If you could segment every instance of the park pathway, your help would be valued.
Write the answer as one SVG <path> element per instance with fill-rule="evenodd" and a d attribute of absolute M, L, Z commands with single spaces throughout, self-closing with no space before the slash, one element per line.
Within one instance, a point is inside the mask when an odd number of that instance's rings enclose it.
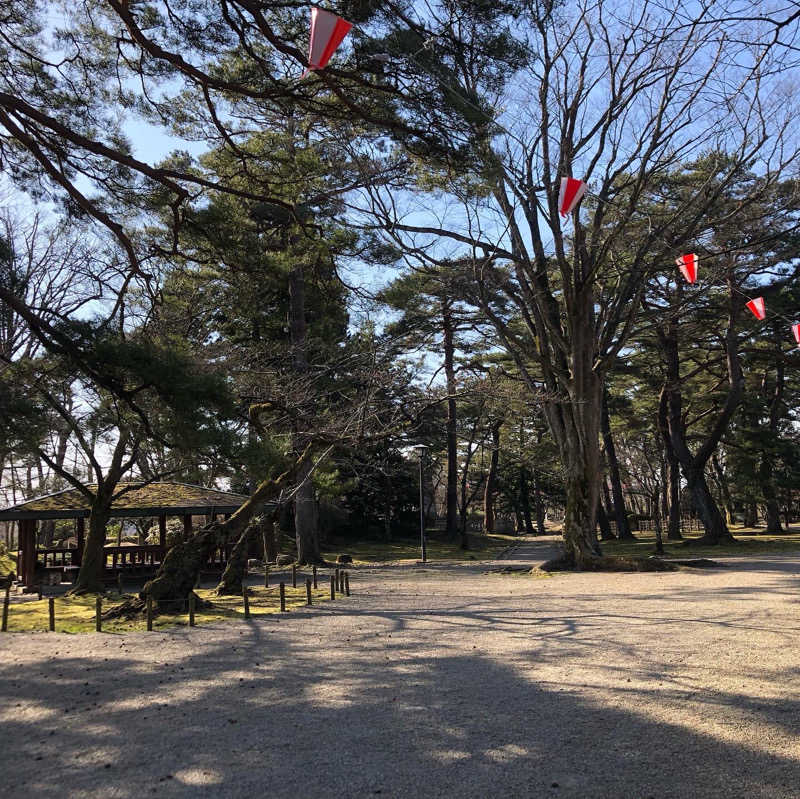
<path fill-rule="evenodd" d="M 75 636 L 51 634 L 0 635 L 0 763 L 6 795 L 140 799 L 144 797 L 503 797 L 796 799 L 800 794 L 800 646 L 800 559 L 782 555 L 729 563 L 729 568 L 659 574 L 561 574 L 547 577 L 499 570 L 547 559 L 557 542 L 533 539 L 496 562 L 353 570 L 353 597 L 268 619 L 165 632 Z"/>

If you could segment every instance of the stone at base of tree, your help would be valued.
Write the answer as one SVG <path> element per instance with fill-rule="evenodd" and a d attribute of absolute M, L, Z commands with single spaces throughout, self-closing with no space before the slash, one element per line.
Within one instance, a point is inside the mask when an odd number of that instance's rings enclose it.
<path fill-rule="evenodd" d="M 294 556 L 286 555 L 279 555 L 276 559 L 276 566 L 285 566 L 290 565 L 295 562 Z"/>
<path fill-rule="evenodd" d="M 348 563 L 353 563 L 353 559 L 351 555 L 347 554 L 340 554 L 337 558 L 337 563 L 347 564 Z"/>

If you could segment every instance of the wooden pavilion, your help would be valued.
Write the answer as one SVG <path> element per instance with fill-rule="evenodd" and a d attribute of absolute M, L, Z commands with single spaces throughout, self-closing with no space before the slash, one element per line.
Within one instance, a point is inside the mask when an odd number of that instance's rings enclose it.
<path fill-rule="evenodd" d="M 149 545 L 106 546 L 103 566 L 106 573 L 154 571 L 161 563 L 168 548 L 166 538 L 168 516 L 183 518 L 184 539 L 192 533 L 192 516 L 215 518 L 220 515 L 227 518 L 246 500 L 246 496 L 199 486 L 170 482 L 158 482 L 141 485 L 121 484 L 127 490 L 112 503 L 111 518 L 153 517 L 159 524 L 159 544 Z M 38 582 L 36 570 L 57 571 L 67 576 L 77 571 L 81 563 L 85 538 L 85 521 L 90 515 L 89 500 L 77 489 L 68 489 L 0 510 L 0 521 L 16 521 L 18 526 L 18 579 L 26 590 L 32 590 Z M 38 540 L 38 522 L 49 520 L 74 519 L 76 527 L 75 546 L 40 547 Z M 212 554 L 209 563 L 222 565 L 226 562 L 230 547 L 225 547 Z"/>

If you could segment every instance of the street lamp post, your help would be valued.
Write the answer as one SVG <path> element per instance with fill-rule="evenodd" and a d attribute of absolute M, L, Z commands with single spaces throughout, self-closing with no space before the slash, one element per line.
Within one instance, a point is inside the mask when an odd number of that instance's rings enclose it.
<path fill-rule="evenodd" d="M 422 443 L 414 446 L 419 458 L 419 485 L 420 499 L 419 503 L 420 511 L 420 530 L 421 552 L 421 559 L 424 564 L 427 560 L 424 514 L 423 474 L 423 460 L 425 451 L 428 447 Z"/>

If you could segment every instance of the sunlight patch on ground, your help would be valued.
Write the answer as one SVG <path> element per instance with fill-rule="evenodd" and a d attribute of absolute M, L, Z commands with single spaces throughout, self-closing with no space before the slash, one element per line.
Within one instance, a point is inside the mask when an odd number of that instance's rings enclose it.
<path fill-rule="evenodd" d="M 223 783 L 223 778 L 221 774 L 213 769 L 205 768 L 202 769 L 194 768 L 178 770 L 173 776 L 177 780 L 185 785 L 196 786 L 216 785 Z"/>

